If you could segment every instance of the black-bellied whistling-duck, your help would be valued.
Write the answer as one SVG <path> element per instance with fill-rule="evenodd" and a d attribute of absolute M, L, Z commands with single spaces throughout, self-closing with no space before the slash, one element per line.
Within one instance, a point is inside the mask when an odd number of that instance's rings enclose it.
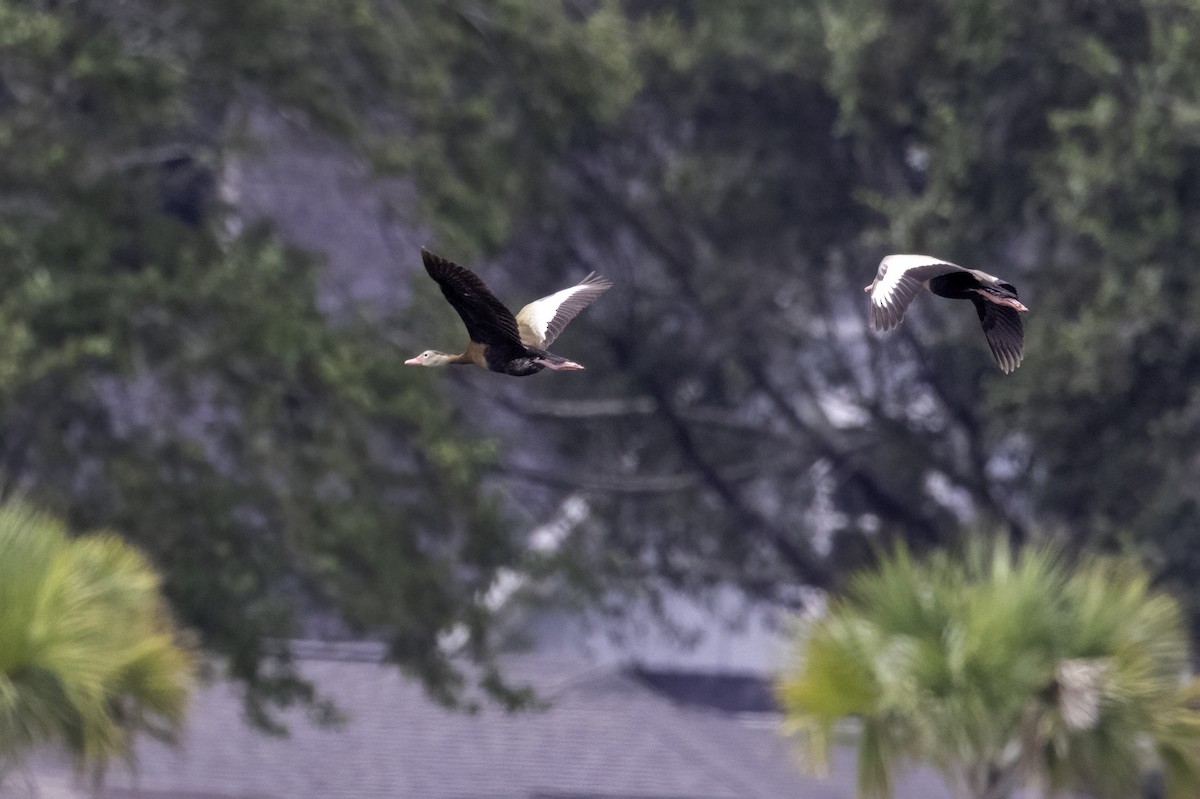
<path fill-rule="evenodd" d="M 871 293 L 870 323 L 874 329 L 884 331 L 894 328 L 901 322 L 907 308 L 922 288 L 942 297 L 971 300 L 975 307 L 991 350 L 1000 368 L 1008 374 L 1019 366 L 1023 356 L 1023 328 L 1020 313 L 1029 310 L 1019 301 L 1016 288 L 1011 284 L 979 270 L 968 269 L 930 256 L 898 254 L 885 257 L 880 264 L 874 281 L 864 289 Z"/>
<path fill-rule="evenodd" d="M 528 304 L 515 316 L 496 298 L 473 272 L 422 248 L 421 253 L 426 272 L 439 284 L 444 296 L 462 318 L 471 340 L 463 354 L 452 355 L 434 350 L 427 350 L 404 362 L 408 365 L 437 366 L 449 364 L 476 364 L 490 370 L 515 376 L 532 375 L 546 368 L 557 370 L 583 370 L 583 365 L 546 351 L 570 320 L 612 286 L 611 281 L 592 272 L 578 284 Z"/>

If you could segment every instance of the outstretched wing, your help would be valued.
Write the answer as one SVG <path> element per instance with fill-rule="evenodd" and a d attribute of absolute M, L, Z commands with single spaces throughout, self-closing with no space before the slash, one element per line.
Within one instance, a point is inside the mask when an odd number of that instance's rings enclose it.
<path fill-rule="evenodd" d="M 439 285 L 444 296 L 462 319 L 472 341 L 491 346 L 501 347 L 515 345 L 520 346 L 520 336 L 518 332 L 516 319 L 503 303 L 496 298 L 473 272 L 422 248 L 422 259 L 427 272 Z"/>
<path fill-rule="evenodd" d="M 597 299 L 612 286 L 611 280 L 592 272 L 578 284 L 528 304 L 517 314 L 516 318 L 521 341 L 528 346 L 548 348 L 572 319 L 581 311 Z"/>
<path fill-rule="evenodd" d="M 871 295 L 870 322 L 872 328 L 881 331 L 890 330 L 900 324 L 909 305 L 924 287 L 924 282 L 938 276 L 957 271 L 969 271 L 962 267 L 929 256 L 915 255 L 889 255 L 881 261 Z"/>
<path fill-rule="evenodd" d="M 1020 365 L 1023 357 L 1023 325 L 1019 312 L 1010 307 L 979 298 L 972 298 L 984 332 L 993 355 L 1003 372 L 1010 373 Z"/>

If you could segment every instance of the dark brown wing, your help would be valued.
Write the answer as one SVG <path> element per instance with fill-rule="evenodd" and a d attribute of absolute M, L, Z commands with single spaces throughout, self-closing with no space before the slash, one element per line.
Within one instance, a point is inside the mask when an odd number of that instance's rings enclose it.
<path fill-rule="evenodd" d="M 994 357 L 1000 367 L 1007 375 L 1019 366 L 1023 357 L 1023 326 L 1019 312 L 1010 307 L 997 304 L 981 298 L 972 298 L 984 332 Z"/>
<path fill-rule="evenodd" d="M 515 345 L 522 350 L 516 319 L 503 303 L 496 298 L 473 272 L 422 248 L 421 252 L 424 265 L 428 273 L 439 285 L 444 296 L 464 322 L 471 340 L 488 346 L 505 347 Z"/>

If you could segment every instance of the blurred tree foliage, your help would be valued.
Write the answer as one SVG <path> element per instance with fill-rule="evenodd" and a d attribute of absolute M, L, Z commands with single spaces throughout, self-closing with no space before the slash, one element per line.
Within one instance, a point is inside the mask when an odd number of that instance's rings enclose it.
<path fill-rule="evenodd" d="M 496 692 L 486 611 L 478 600 L 497 569 L 517 556 L 493 493 L 479 487 L 481 469 L 495 459 L 491 444 L 455 436 L 456 415 L 430 386 L 403 381 L 392 349 L 358 323 L 326 321 L 316 310 L 314 259 L 285 246 L 266 228 L 231 234 L 218 191 L 222 165 L 240 141 L 240 121 L 251 98 L 300 109 L 349 140 L 360 134 L 370 100 L 395 67 L 370 2 L 32 2 L 0 0 L 0 474 L 5 494 L 22 489 L 60 509 L 78 526 L 117 528 L 148 553 L 165 574 L 165 587 L 182 623 L 199 631 L 205 646 L 227 656 L 231 674 L 248 682 L 250 715 L 269 725 L 265 701 L 312 700 L 312 689 L 292 671 L 287 643 L 312 614 L 334 614 L 353 631 L 384 637 L 393 658 L 450 701 L 464 679 L 440 637 L 456 628 L 473 634 L 462 648 Z"/>
<path fill-rule="evenodd" d="M 991 519 L 1020 540 L 1034 527 L 1056 531 L 1073 545 L 1136 549 L 1185 592 L 1193 619 L 1200 618 L 1198 411 L 1200 204 L 1200 3 L 1170 0 L 974 2 L 719 3 L 630 0 L 620 3 L 444 4 L 440 36 L 421 53 L 431 78 L 413 97 L 414 139 L 399 147 L 454 256 L 478 247 L 497 256 L 496 281 L 551 289 L 566 271 L 595 269 L 614 276 L 618 287 L 561 342 L 592 367 L 585 381 L 557 384 L 552 395 L 500 385 L 498 408 L 520 419 L 504 461 L 516 485 L 543 487 L 549 504 L 565 492 L 584 491 L 595 512 L 563 552 L 634 591 L 655 578 L 692 588 L 730 580 L 764 597 L 786 600 L 797 582 L 829 586 L 868 554 L 867 538 L 900 535 L 920 547 L 955 539 L 967 519 Z M 1007 276 L 1028 300 L 1027 361 L 1008 378 L 989 362 L 973 313 L 948 303 L 918 302 L 901 330 L 888 338 L 867 335 L 862 290 L 883 253 L 926 252 Z M 529 458 L 530 440 L 559 446 L 558 462 Z M 553 35 L 521 38 L 524 13 Z"/>
<path fill-rule="evenodd" d="M 498 569 L 524 556 L 486 486 L 503 485 L 530 526 L 546 521 L 567 496 L 585 495 L 591 511 L 546 565 L 605 596 L 732 582 L 769 601 L 795 601 L 797 584 L 831 586 L 870 553 L 869 538 L 904 537 L 918 548 L 955 539 L 968 518 L 991 519 L 1020 539 L 1033 527 L 1058 530 L 1075 545 L 1136 548 L 1185 589 L 1196 585 L 1198 364 L 1197 211 L 1200 207 L 1200 4 L 1186 0 L 793 3 L 648 0 L 359 0 L 41 3 L 0 0 L 0 265 L 7 279 L 0 305 L 0 453 L 9 485 L 31 487 L 82 521 L 125 529 L 164 566 L 175 605 L 264 697 L 297 690 L 274 640 L 296 633 L 296 610 L 333 609 L 356 629 L 386 633 L 396 657 L 449 696 L 456 681 L 438 634 L 465 624 L 473 655 L 490 664 L 488 613 L 479 600 Z M 261 229 L 229 234 L 218 194 L 223 159 L 242 142 L 244 111 L 260 101 L 302 110 L 384 169 L 412 176 L 443 253 L 463 261 L 493 257 L 485 276 L 503 298 L 561 288 L 565 272 L 603 271 L 618 284 L 558 345 L 591 367 L 577 380 L 451 382 L 403 372 L 375 336 L 350 321 L 332 325 L 315 312 L 312 263 Z M 924 251 L 1012 279 L 1029 305 L 1026 363 L 1011 377 L 994 370 L 970 309 L 919 301 L 898 334 L 868 335 L 862 290 L 883 253 Z"/>

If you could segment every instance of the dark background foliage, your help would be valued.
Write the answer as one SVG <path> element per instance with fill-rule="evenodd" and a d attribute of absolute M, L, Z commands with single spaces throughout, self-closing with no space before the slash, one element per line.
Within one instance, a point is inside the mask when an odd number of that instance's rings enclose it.
<path fill-rule="evenodd" d="M 833 588 L 881 542 L 902 537 L 918 548 L 954 541 L 971 527 L 1137 553 L 1200 614 L 1196 583 L 1200 338 L 1200 5 L 1162 0 L 990 2 L 467 2 L 3 2 L 0 8 L 0 449 L 5 491 L 25 491 L 85 526 L 119 528 L 163 567 L 176 613 L 251 686 L 252 706 L 310 696 L 288 669 L 286 641 L 326 614 L 346 633 L 384 637 L 394 658 L 449 702 L 464 684 L 456 653 L 483 666 L 473 677 L 496 689 L 494 608 L 482 599 L 502 569 L 526 572 L 569 596 L 606 602 L 732 584 L 772 604 L 795 605 L 799 586 Z M 233 165 L 271 150 L 248 122 L 262 108 L 298 115 L 340 149 L 413 186 L 432 249 L 473 267 L 514 306 L 599 270 L 617 283 L 555 346 L 589 371 L 524 379 L 403 369 L 394 341 L 451 349 L 462 333 L 408 250 L 394 255 L 414 284 L 389 309 L 323 311 L 322 263 L 264 224 L 241 224 L 222 191 Z M 1007 277 L 1028 305 L 1026 363 L 1007 377 L 993 367 L 971 310 L 923 298 L 893 336 L 868 334 L 862 288 L 887 252 L 925 252 Z M 551 550 L 530 545 L 530 534 L 576 498 L 587 510 Z"/>

